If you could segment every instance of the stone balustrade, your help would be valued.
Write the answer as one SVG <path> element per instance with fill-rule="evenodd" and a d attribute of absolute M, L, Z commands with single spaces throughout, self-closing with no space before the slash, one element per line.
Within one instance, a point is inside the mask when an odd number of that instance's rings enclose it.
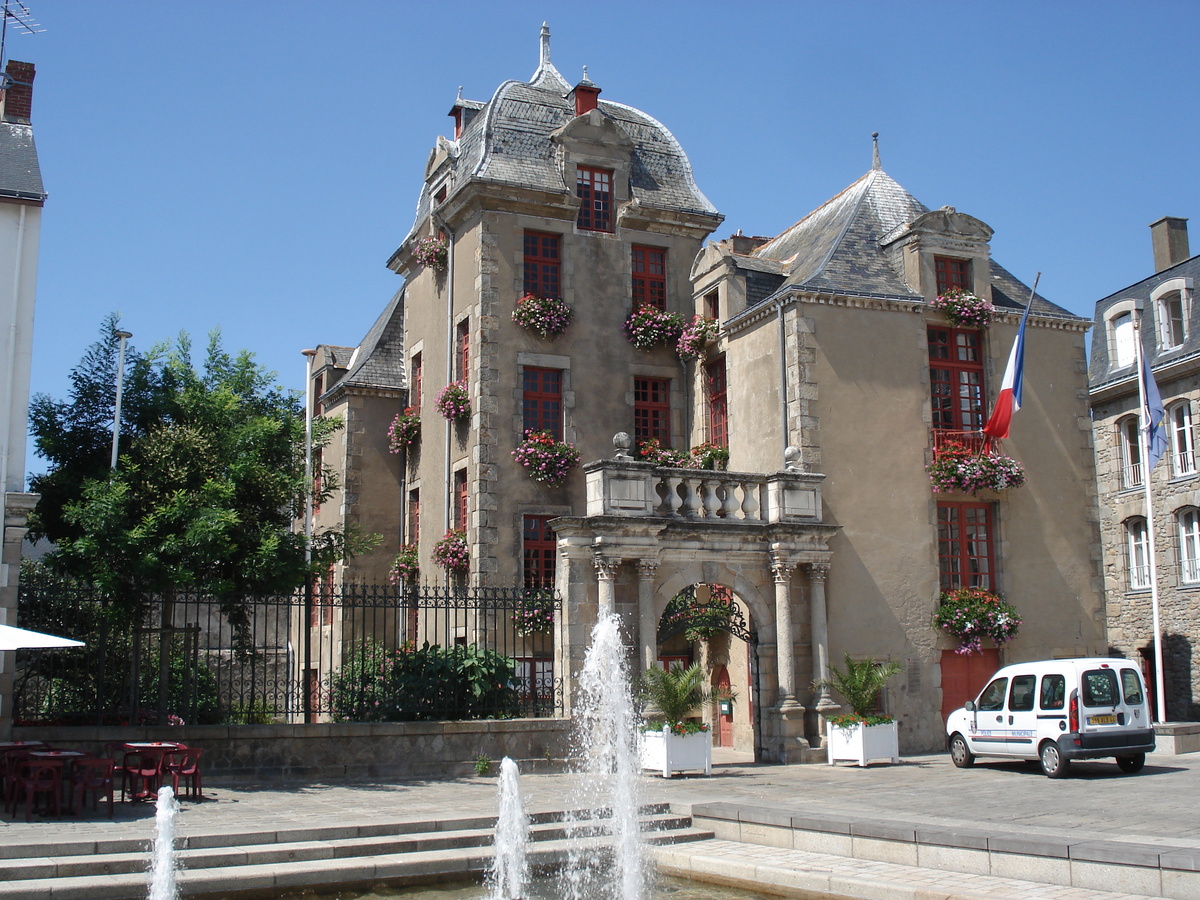
<path fill-rule="evenodd" d="M 719 522 L 757 524 L 796 522 L 820 522 L 822 518 L 821 490 L 824 474 L 787 471 L 765 474 L 660 467 L 650 463 L 619 459 L 595 461 L 584 466 L 587 489 L 587 514 L 622 517 L 658 517 Z"/>

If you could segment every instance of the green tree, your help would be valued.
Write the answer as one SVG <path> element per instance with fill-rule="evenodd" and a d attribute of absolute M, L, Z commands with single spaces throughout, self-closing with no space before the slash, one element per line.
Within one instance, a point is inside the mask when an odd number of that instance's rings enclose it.
<path fill-rule="evenodd" d="M 332 528 L 313 537 L 311 563 L 306 562 L 305 537 L 292 526 L 303 514 L 308 487 L 304 477 L 304 411 L 298 397 L 274 384 L 274 375 L 255 363 L 250 353 L 228 354 L 214 332 L 201 367 L 194 366 L 188 337 L 157 347 L 146 358 L 127 348 L 128 390 L 123 395 L 121 448 L 117 471 L 109 471 L 117 318 L 111 315 L 103 324 L 103 335 L 73 371 L 70 400 L 59 402 L 40 395 L 32 403 L 31 421 L 37 452 L 51 463 L 50 471 L 31 480 L 31 489 L 42 494 L 32 530 L 57 543 L 51 562 L 57 570 L 110 591 L 122 602 L 138 606 L 181 589 L 199 589 L 218 597 L 235 628 L 246 625 L 242 597 L 253 594 L 287 592 L 304 583 L 305 577 L 368 542 L 348 540 L 345 532 Z M 314 444 L 319 447 L 341 423 L 319 419 L 314 426 Z M 337 488 L 333 473 L 325 466 L 320 474 L 319 502 Z"/>

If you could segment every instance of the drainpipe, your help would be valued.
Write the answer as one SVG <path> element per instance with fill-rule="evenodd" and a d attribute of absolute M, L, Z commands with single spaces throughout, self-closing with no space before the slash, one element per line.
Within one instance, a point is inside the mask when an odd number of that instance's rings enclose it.
<path fill-rule="evenodd" d="M 787 381 L 786 344 L 785 327 L 783 313 L 783 302 L 782 298 L 776 302 L 778 330 L 780 377 L 780 406 L 782 446 L 781 451 L 781 460 L 784 456 L 784 453 L 790 445 L 789 438 L 788 396 Z"/>
<path fill-rule="evenodd" d="M 453 381 L 455 344 L 454 301 L 454 277 L 455 234 L 446 222 L 434 213 L 430 216 L 448 236 L 447 246 L 448 252 L 447 265 L 447 376 L 449 381 Z M 453 502 L 452 489 L 451 457 L 453 421 L 447 420 L 444 435 L 444 519 L 447 531 L 451 528 Z"/>

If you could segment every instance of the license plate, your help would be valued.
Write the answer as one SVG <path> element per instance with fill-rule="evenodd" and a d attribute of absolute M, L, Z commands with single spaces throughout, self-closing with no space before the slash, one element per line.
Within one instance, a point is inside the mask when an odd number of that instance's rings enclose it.
<path fill-rule="evenodd" d="M 1116 715 L 1101 715 L 1089 716 L 1086 722 L 1090 725 L 1109 725 L 1116 724 Z"/>

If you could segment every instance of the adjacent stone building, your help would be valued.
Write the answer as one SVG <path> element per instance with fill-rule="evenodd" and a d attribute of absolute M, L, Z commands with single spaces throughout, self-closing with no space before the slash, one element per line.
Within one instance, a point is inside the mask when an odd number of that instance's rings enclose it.
<path fill-rule="evenodd" d="M 1091 401 L 1095 435 L 1105 590 L 1111 647 L 1124 656 L 1141 659 L 1149 688 L 1155 691 L 1151 590 L 1151 567 L 1157 575 L 1163 644 L 1166 712 L 1169 721 L 1200 719 L 1200 661 L 1195 658 L 1200 634 L 1200 472 L 1196 465 L 1194 429 L 1200 401 L 1200 335 L 1193 303 L 1194 280 L 1200 279 L 1200 257 L 1190 257 L 1186 218 L 1166 217 L 1151 225 L 1155 274 L 1097 301 L 1091 359 Z M 1139 400 L 1135 342 L 1140 342 L 1166 409 L 1167 450 L 1149 474 L 1153 507 L 1152 523 L 1145 505 L 1145 468 L 1139 437 Z M 1155 553 L 1151 558 L 1151 523 Z"/>
<path fill-rule="evenodd" d="M 811 687 L 845 654 L 904 662 L 883 703 L 899 720 L 905 753 L 942 747 L 942 714 L 971 694 L 1001 661 L 1098 653 L 1106 647 L 1097 547 L 1097 515 L 1084 341 L 1090 323 L 1037 296 L 1028 321 L 1024 403 L 1003 450 L 1024 464 L 1027 485 L 996 493 L 934 494 L 926 470 L 937 445 L 954 438 L 976 453 L 995 452 L 979 435 L 1031 290 L 990 259 L 990 227 L 949 207 L 930 211 L 883 172 L 877 153 L 867 174 L 775 239 L 735 236 L 705 244 L 722 219 L 697 186 L 684 151 L 663 124 L 631 107 L 605 100 L 586 73 L 573 87 L 552 64 L 544 28 L 540 64 L 529 82 L 505 81 L 487 102 L 455 100 L 453 138 L 439 138 L 428 158 L 413 228 L 388 263 L 405 283 L 358 348 L 319 347 L 312 372 L 319 409 L 346 419 L 346 429 L 323 451 L 346 485 L 318 514 L 385 535 L 380 550 L 332 573 L 339 580 L 381 579 L 400 545 L 417 544 L 424 577 L 446 578 L 430 561 L 433 545 L 449 530 L 462 530 L 471 559 L 464 584 L 557 586 L 565 601 L 550 655 L 535 663 L 568 677 L 577 669 L 598 613 L 618 612 L 639 667 L 695 658 L 739 696 L 732 708 L 707 711 L 719 740 L 781 762 L 820 758 L 824 717 L 838 708 L 828 693 Z M 1001 592 L 1025 621 L 1013 643 L 966 657 L 931 623 L 940 590 L 962 585 Z M 629 314 L 642 307 L 717 320 L 716 334 L 682 357 L 673 342 L 638 350 L 626 334 Z M 512 455 L 528 430 L 542 430 L 579 448 L 583 462 L 558 486 L 533 479 Z M 550 338 L 516 324 L 512 311 L 523 295 L 562 298 L 574 315 L 564 334 Z M 989 328 L 954 327 L 929 301 L 954 286 L 991 300 L 998 310 Z M 698 470 L 638 454 L 651 441 L 683 450 L 707 444 L 728 450 L 728 471 Z M 387 426 L 407 405 L 420 422 L 420 443 L 389 453 Z M 435 399 L 452 382 L 464 389 L 470 414 L 447 421 Z M 722 629 L 684 629 L 688 608 L 726 614 Z"/>

